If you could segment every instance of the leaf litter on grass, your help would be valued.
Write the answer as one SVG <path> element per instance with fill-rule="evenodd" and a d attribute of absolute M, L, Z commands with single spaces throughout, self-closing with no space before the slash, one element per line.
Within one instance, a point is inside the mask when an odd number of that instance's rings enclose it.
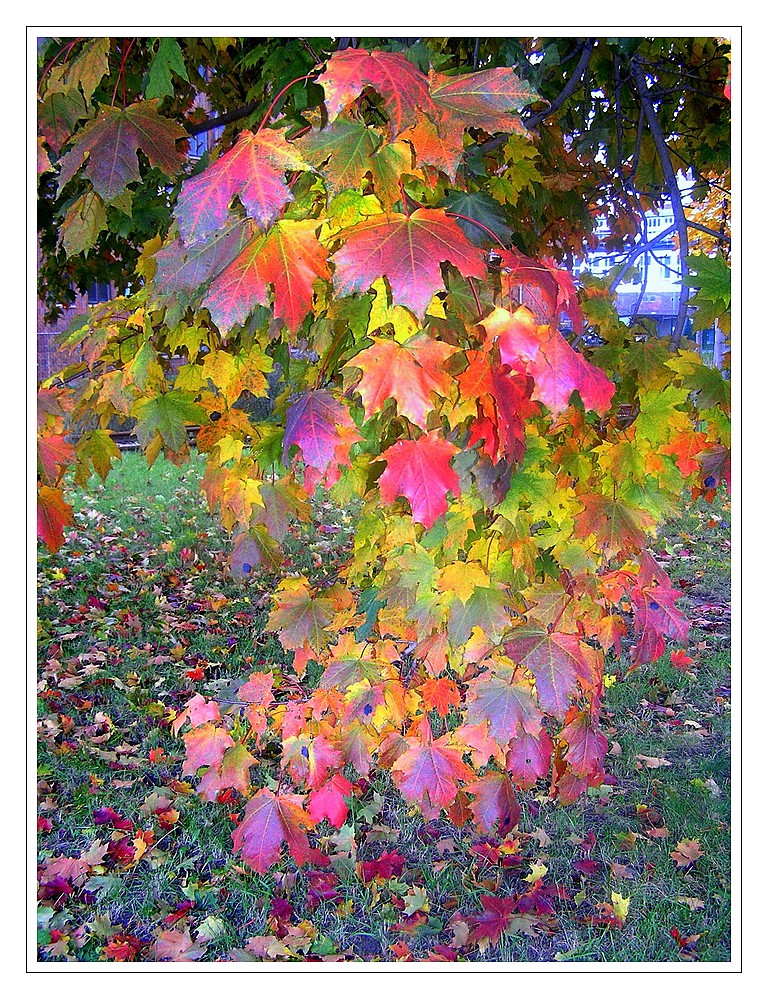
<path fill-rule="evenodd" d="M 411 815 L 389 782 L 378 777 L 362 796 L 352 795 L 339 832 L 321 814 L 309 839 L 309 867 L 293 874 L 290 864 L 262 876 L 238 865 L 231 856 L 231 835 L 244 799 L 238 790 L 211 793 L 219 802 L 214 816 L 204 811 L 181 769 L 182 747 L 171 731 L 210 696 L 238 690 L 253 672 L 280 668 L 283 653 L 264 629 L 270 578 L 235 580 L 226 575 L 225 536 L 198 499 L 195 468 L 182 471 L 160 460 L 152 470 L 127 457 L 102 490 L 92 492 L 59 554 L 40 558 L 39 952 L 43 960 L 108 961 L 187 960 L 648 960 L 728 960 L 726 835 L 728 834 L 727 722 L 729 705 L 726 614 L 706 611 L 719 628 L 693 630 L 687 663 L 663 661 L 611 687 L 604 711 L 620 755 L 612 754 L 612 781 L 569 810 L 555 807 L 539 785 L 521 797 L 522 813 L 513 830 L 500 830 L 501 811 L 490 811 L 484 836 L 466 822 L 462 827 Z M 304 573 L 327 573 L 330 560 L 343 557 L 352 518 L 321 500 L 316 511 L 322 531 L 305 522 L 291 524 L 289 560 Z M 718 570 L 686 539 L 697 565 L 711 605 Z M 435 711 L 451 710 L 451 691 L 435 691 Z M 686 589 L 686 600 L 696 602 L 698 583 Z M 321 855 L 314 842 L 335 843 Z"/>

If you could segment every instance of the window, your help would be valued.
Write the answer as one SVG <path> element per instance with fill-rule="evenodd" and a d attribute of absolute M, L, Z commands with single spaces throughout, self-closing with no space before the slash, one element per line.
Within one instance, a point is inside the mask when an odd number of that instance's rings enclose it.
<path fill-rule="evenodd" d="M 95 282 L 87 288 L 88 301 L 89 305 L 93 305 L 110 301 L 113 297 L 112 288 L 110 282 Z"/>
<path fill-rule="evenodd" d="M 672 274 L 670 267 L 671 259 L 669 255 L 659 256 L 658 261 L 661 273 L 662 280 L 668 280 L 671 278 Z"/>

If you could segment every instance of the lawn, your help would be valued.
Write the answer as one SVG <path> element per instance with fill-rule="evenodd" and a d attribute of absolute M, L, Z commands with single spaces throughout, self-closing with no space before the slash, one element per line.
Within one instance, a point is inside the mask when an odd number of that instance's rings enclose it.
<path fill-rule="evenodd" d="M 576 806 L 553 804 L 545 784 L 521 795 L 522 819 L 507 835 L 479 836 L 472 826 L 425 820 L 402 800 L 386 774 L 376 774 L 351 801 L 349 816 L 340 830 L 323 821 L 313 836 L 318 849 L 303 869 L 286 860 L 265 876 L 246 868 L 232 850 L 231 835 L 243 806 L 236 793 L 211 804 L 200 800 L 180 770 L 185 748 L 170 722 L 195 693 L 224 698 L 256 668 L 291 661 L 273 635 L 264 632 L 274 578 L 233 579 L 227 572 L 228 540 L 199 495 L 200 462 L 179 468 L 160 458 L 150 470 L 139 455 L 127 455 L 103 485 L 96 479 L 77 497 L 75 528 L 58 554 L 39 553 L 38 715 L 39 957 L 41 961 L 239 961 L 726 962 L 730 960 L 730 516 L 728 502 L 696 503 L 654 545 L 655 553 L 684 594 L 681 602 L 693 624 L 686 659 L 665 657 L 626 676 L 624 661 L 611 662 L 603 728 L 609 738 L 608 781 Z M 331 572 L 351 541 L 354 515 L 317 498 L 313 524 L 295 525 L 286 565 L 317 579 Z"/>

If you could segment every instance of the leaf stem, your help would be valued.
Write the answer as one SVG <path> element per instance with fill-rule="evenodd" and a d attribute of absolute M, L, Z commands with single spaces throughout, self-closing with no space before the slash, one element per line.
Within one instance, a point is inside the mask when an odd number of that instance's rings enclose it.
<path fill-rule="evenodd" d="M 275 106 L 279 100 L 294 84 L 304 80 L 308 80 L 313 78 L 313 74 L 306 74 L 291 81 L 281 89 L 271 103 L 260 124 L 257 131 L 262 130 L 267 123 Z"/>
<path fill-rule="evenodd" d="M 461 219 L 477 226 L 482 229 L 492 237 L 498 244 L 501 248 L 506 250 L 507 246 L 503 242 L 496 233 L 482 223 L 463 214 L 451 211 L 446 211 L 446 215 L 456 218 Z"/>

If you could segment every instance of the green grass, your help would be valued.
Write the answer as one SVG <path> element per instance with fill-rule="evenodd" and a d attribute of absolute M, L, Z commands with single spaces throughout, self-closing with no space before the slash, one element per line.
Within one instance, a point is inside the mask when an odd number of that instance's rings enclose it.
<path fill-rule="evenodd" d="M 95 480 L 79 498 L 73 535 L 55 556 L 41 551 L 39 563 L 39 813 L 52 827 L 40 833 L 40 863 L 78 854 L 122 834 L 95 821 L 94 812 L 107 806 L 132 822 L 131 837 L 143 828 L 156 837 L 139 862 L 122 864 L 110 855 L 67 895 L 48 887 L 40 903 L 40 955 L 43 960 L 109 961 L 107 946 L 119 934 L 132 936 L 137 960 L 151 959 L 155 933 L 173 926 L 209 936 L 203 960 L 247 960 L 246 941 L 292 927 L 293 959 L 393 960 L 403 942 L 418 960 L 437 946 L 453 947 L 458 959 L 474 961 L 671 962 L 693 958 L 706 962 L 730 960 L 730 670 L 728 624 L 728 509 L 696 503 L 654 546 L 683 593 L 687 611 L 695 623 L 689 644 L 694 662 L 685 672 L 672 666 L 668 657 L 624 677 L 625 662 L 608 667 L 619 677 L 606 695 L 603 723 L 612 747 L 608 768 L 612 782 L 590 793 L 585 804 L 563 808 L 550 801 L 545 787 L 522 796 L 523 814 L 518 833 L 520 863 L 502 867 L 477 856 L 471 824 L 459 830 L 445 819 L 427 823 L 397 795 L 387 773 L 375 774 L 340 832 L 324 823 L 318 831 L 325 851 L 333 854 L 336 898 L 318 901 L 312 897 L 312 865 L 298 871 L 288 860 L 265 876 L 246 869 L 232 852 L 230 806 L 199 801 L 181 773 L 184 745 L 169 730 L 169 712 L 180 709 L 195 691 L 212 696 L 261 664 L 287 661 L 275 636 L 263 633 L 274 579 L 235 582 L 226 573 L 227 537 L 198 494 L 201 461 L 179 469 L 160 458 L 150 470 L 138 455 L 127 455 L 103 486 Z M 480 912 L 483 896 L 521 893 L 533 861 L 547 865 L 544 883 L 560 887 L 552 918 L 519 927 L 485 950 L 461 946 L 461 916 Z M 317 500 L 315 522 L 332 520 L 339 532 L 329 535 L 302 524 L 288 546 L 294 569 L 313 575 L 342 558 L 352 533 L 352 517 Z M 397 850 L 405 859 L 403 873 L 387 882 L 363 885 L 354 863 L 376 858 L 384 850 Z M 628 917 L 621 930 L 589 923 L 615 891 L 630 899 Z M 680 868 L 669 854 L 684 839 L 697 839 L 704 854 L 688 868 Z M 579 842 L 594 833 L 595 873 L 581 874 L 572 865 L 584 856 Z M 165 829 L 149 807 L 159 795 L 167 798 L 180 817 Z M 423 916 L 404 926 L 404 907 L 422 905 Z M 273 907 L 288 902 L 293 909 L 280 928 Z M 193 907 L 174 924 L 163 920 L 191 901 Z M 698 940 L 681 950 L 671 931 Z M 650 769 L 638 756 L 666 761 Z"/>

